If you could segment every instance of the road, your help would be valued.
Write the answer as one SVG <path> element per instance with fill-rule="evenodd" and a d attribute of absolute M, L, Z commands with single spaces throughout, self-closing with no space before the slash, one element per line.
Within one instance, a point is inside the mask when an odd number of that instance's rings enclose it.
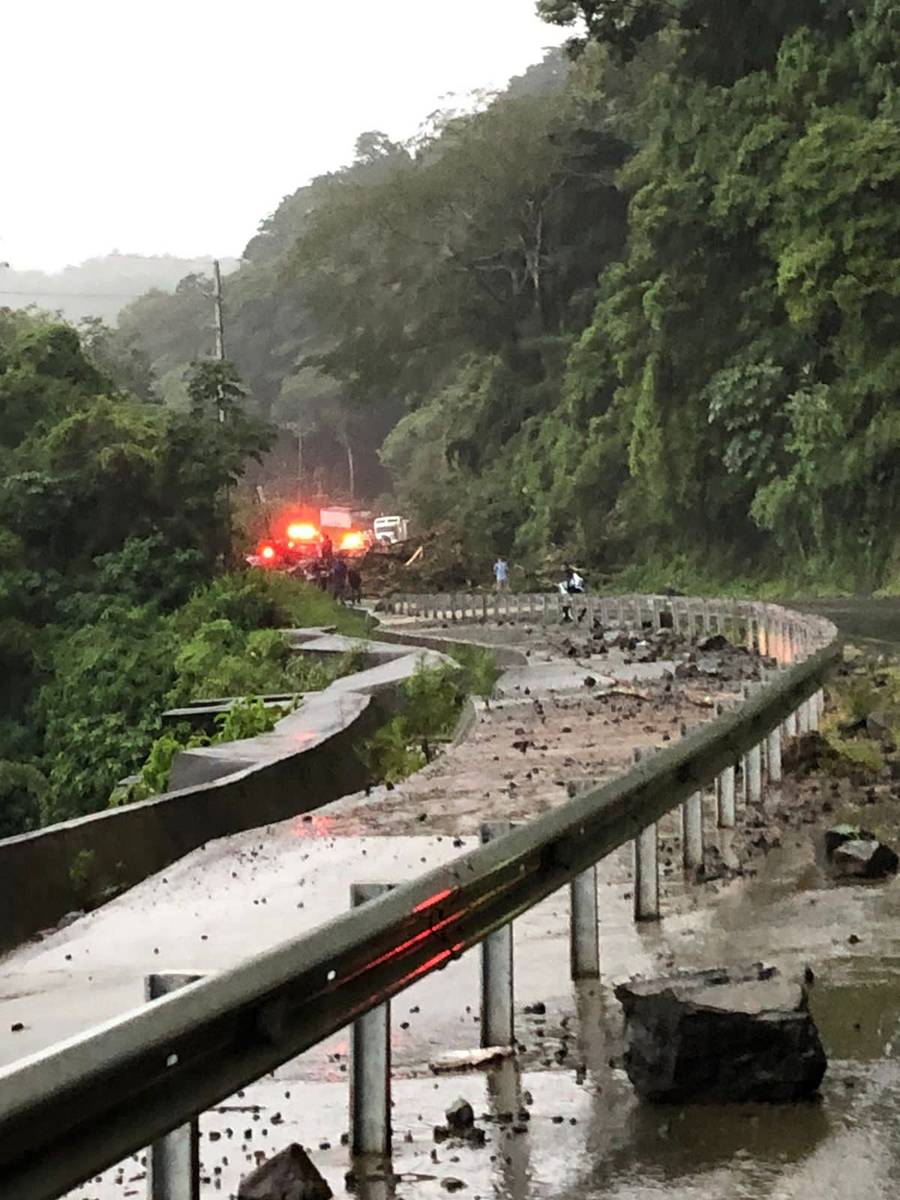
<path fill-rule="evenodd" d="M 756 854 L 744 877 L 687 889 L 679 869 L 676 822 L 665 826 L 664 921 L 637 928 L 631 918 L 630 852 L 625 849 L 602 863 L 598 872 L 603 980 L 574 989 L 568 979 L 567 898 L 558 894 L 516 923 L 517 1030 L 524 1047 L 516 1063 L 490 1073 L 434 1078 L 427 1063 L 444 1050 L 477 1048 L 477 953 L 418 983 L 394 1003 L 393 1028 L 396 1195 L 419 1199 L 445 1196 L 456 1179 L 470 1196 L 512 1200 L 627 1200 L 762 1197 L 784 1200 L 812 1193 L 848 1200 L 893 1195 L 900 1170 L 893 1129 L 900 1103 L 900 1073 L 893 1048 L 900 1009 L 900 890 L 895 886 L 833 888 L 817 867 L 813 826 L 778 818 L 795 801 L 789 791 L 784 801 L 771 801 L 734 836 L 706 828 L 732 862 L 744 861 L 750 837 L 771 827 L 779 830 L 781 847 Z M 397 790 L 347 798 L 314 814 L 206 846 L 108 906 L 6 959 L 0 992 L 0 1059 L 10 1061 L 137 1003 L 147 971 L 216 970 L 318 924 L 344 907 L 350 882 L 403 880 L 473 845 L 480 820 L 500 814 L 523 818 L 563 801 L 569 789 L 619 771 L 637 744 L 655 744 L 704 712 L 680 696 L 602 698 L 579 683 L 585 672 L 631 675 L 621 662 L 609 657 L 600 662 L 533 661 L 528 672 L 505 680 L 506 695 L 465 741 Z M 621 1028 L 611 986 L 635 972 L 760 958 L 776 961 L 790 972 L 811 961 L 818 976 L 813 1003 L 831 1061 L 821 1104 L 788 1109 L 644 1109 L 637 1105 L 618 1062 Z M 230 1196 L 258 1156 L 295 1139 L 305 1144 L 339 1196 L 348 1153 L 339 1143 L 347 1127 L 347 1032 L 312 1050 L 203 1118 L 204 1196 Z M 434 1144 L 432 1133 L 447 1104 L 461 1094 L 471 1101 L 489 1137 L 483 1149 Z M 143 1165 L 137 1158 L 73 1193 L 75 1200 L 110 1200 L 144 1195 Z M 842 792 L 836 816 L 853 815 L 856 797 Z M 867 819 L 889 824 L 892 812 L 869 809 Z M 499 1114 L 521 1111 L 531 1119 L 502 1122 Z M 385 1196 L 385 1186 L 375 1182 L 362 1195 Z M 547 1008 L 542 1017 L 524 1012 L 539 1001 Z"/>

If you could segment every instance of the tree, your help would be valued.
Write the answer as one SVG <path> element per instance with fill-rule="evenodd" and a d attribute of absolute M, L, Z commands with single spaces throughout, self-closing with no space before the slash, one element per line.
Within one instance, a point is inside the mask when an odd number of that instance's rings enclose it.
<path fill-rule="evenodd" d="M 78 328 L 82 346 L 86 355 L 104 377 L 112 381 L 116 387 L 135 398 L 151 403 L 158 402 L 156 378 L 149 358 L 133 328 L 123 331 L 113 329 L 100 318 L 88 317 L 80 321 Z"/>

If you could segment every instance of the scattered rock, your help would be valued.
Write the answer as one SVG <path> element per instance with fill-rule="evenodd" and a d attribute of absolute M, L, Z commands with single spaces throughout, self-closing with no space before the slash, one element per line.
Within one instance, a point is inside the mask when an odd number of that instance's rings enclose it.
<path fill-rule="evenodd" d="M 449 1177 L 441 1180 L 441 1185 L 447 1192 L 456 1192 L 464 1189 L 468 1186 L 463 1181 L 457 1178 Z"/>
<path fill-rule="evenodd" d="M 710 677 L 715 677 L 720 675 L 722 665 L 720 660 L 710 656 L 705 656 L 698 659 L 696 666 L 699 674 Z"/>
<path fill-rule="evenodd" d="M 830 860 L 838 848 L 844 844 L 853 841 L 875 841 L 875 834 L 858 826 L 847 824 L 842 824 L 829 828 L 824 835 L 826 857 Z"/>
<path fill-rule="evenodd" d="M 730 644 L 727 638 L 721 634 L 715 634 L 702 639 L 698 644 L 698 649 L 702 652 L 706 653 L 723 651 L 730 648 Z"/>
<path fill-rule="evenodd" d="M 830 860 L 833 872 L 837 878 L 881 879 L 897 873 L 900 860 L 892 849 L 876 840 L 862 839 L 844 841 L 834 851 Z"/>
<path fill-rule="evenodd" d="M 463 1098 L 459 1098 L 446 1110 L 445 1116 L 449 1129 L 455 1133 L 463 1133 L 469 1130 L 474 1126 L 475 1120 L 474 1111 L 470 1103 Z"/>
<path fill-rule="evenodd" d="M 869 737 L 893 747 L 894 739 L 891 716 L 887 711 L 876 711 L 869 714 L 865 720 L 865 731 Z"/>
<path fill-rule="evenodd" d="M 809 774 L 827 761 L 831 752 L 827 742 L 820 733 L 814 731 L 801 734 L 797 737 L 789 739 L 783 749 L 783 768 L 786 774 Z"/>
<path fill-rule="evenodd" d="M 331 1200 L 333 1192 L 301 1146 L 292 1144 L 274 1157 L 265 1162 L 241 1182 L 238 1192 L 238 1200 Z"/>
<path fill-rule="evenodd" d="M 793 1102 L 816 1094 L 827 1067 L 827 1060 L 807 1005 L 806 987 L 782 978 L 776 969 L 756 964 L 741 968 L 717 968 L 649 980 L 635 980 L 615 988 L 625 1013 L 627 1046 L 624 1066 L 640 1098 L 653 1102 Z"/>

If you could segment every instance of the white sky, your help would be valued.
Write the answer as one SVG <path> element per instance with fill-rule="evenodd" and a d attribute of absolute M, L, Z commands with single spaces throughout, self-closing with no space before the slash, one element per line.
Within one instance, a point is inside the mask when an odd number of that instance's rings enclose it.
<path fill-rule="evenodd" d="M 55 269 L 106 252 L 238 255 L 263 217 L 308 178 L 349 161 L 357 133 L 381 128 L 397 139 L 410 136 L 447 93 L 499 86 L 540 58 L 544 47 L 561 42 L 565 32 L 538 21 L 532 0 L 28 0 L 0 0 L 0 112 L 5 114 L 0 142 L 0 258 L 15 268 Z"/>

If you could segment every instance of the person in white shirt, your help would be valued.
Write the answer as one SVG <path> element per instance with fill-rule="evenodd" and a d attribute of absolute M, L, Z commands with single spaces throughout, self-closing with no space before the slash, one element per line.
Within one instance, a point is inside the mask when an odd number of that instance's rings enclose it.
<path fill-rule="evenodd" d="M 495 590 L 499 592 L 508 590 L 509 578 L 509 567 L 507 562 L 502 556 L 498 556 L 493 568 L 495 580 Z"/>
<path fill-rule="evenodd" d="M 585 590 L 584 579 L 574 568 L 567 564 L 564 566 L 565 578 L 559 585 L 559 591 L 563 596 L 568 597 L 577 594 L 583 594 Z M 565 602 L 561 604 L 562 620 L 565 623 L 572 623 L 572 604 Z"/>

